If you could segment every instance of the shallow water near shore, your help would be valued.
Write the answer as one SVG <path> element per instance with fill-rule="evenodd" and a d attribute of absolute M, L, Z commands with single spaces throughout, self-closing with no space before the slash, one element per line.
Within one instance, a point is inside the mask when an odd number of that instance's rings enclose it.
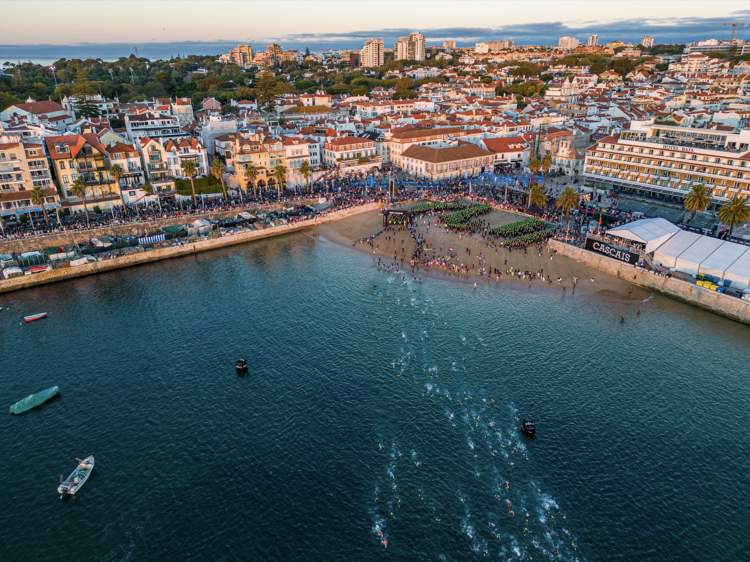
<path fill-rule="evenodd" d="M 8 406 L 31 393 L 58 384 L 63 396 L 21 416 L 5 416 L 0 440 L 0 468 L 7 476 L 0 499 L 1 559 L 56 560 L 463 560 L 477 556 L 493 560 L 740 560 L 748 550 L 750 383 L 750 328 L 655 294 L 638 302 L 603 291 L 566 295 L 536 287 L 471 285 L 424 276 L 421 284 L 375 268 L 371 256 L 296 232 L 291 235 L 1 296 L 0 327 L 0 402 Z M 78 459 L 92 453 L 97 470 L 76 498 L 60 502 L 55 491 L 61 474 L 68 475 Z M 524 416 L 537 421 L 538 437 L 529 440 L 517 431 Z M 44 311 L 48 319 L 22 326 L 21 316 Z M 234 359 L 248 359 L 248 375 L 237 376 Z"/>

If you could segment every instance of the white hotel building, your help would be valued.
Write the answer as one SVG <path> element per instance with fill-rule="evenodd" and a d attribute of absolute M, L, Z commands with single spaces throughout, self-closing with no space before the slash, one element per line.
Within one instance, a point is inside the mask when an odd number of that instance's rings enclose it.
<path fill-rule="evenodd" d="M 584 179 L 597 187 L 629 191 L 640 194 L 656 194 L 667 198 L 681 201 L 694 185 L 702 184 L 711 189 L 713 202 L 720 204 L 736 195 L 750 199 L 750 130 L 712 124 L 710 128 L 694 128 L 660 124 L 649 121 L 632 121 L 629 128 L 619 134 L 606 137 L 587 149 L 584 167 Z"/>

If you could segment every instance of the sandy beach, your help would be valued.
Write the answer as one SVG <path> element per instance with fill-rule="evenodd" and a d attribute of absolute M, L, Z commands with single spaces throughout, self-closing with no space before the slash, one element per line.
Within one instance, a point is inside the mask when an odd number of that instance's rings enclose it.
<path fill-rule="evenodd" d="M 649 297 L 651 292 L 636 286 L 631 287 L 626 281 L 588 267 L 581 263 L 551 252 L 545 245 L 540 256 L 536 246 L 530 246 L 525 253 L 523 249 L 493 248 L 479 236 L 466 234 L 446 233 L 445 229 L 425 224 L 420 220 L 416 227 L 417 232 L 423 235 L 427 243 L 434 251 L 430 256 L 440 257 L 447 256 L 451 247 L 455 256 L 453 263 L 475 264 L 475 270 L 465 275 L 449 272 L 441 267 L 414 267 L 412 275 L 447 278 L 456 281 L 498 286 L 504 285 L 516 288 L 536 287 L 568 292 L 594 292 L 605 293 L 639 302 Z M 360 239 L 373 236 L 382 230 L 382 216 L 379 211 L 371 211 L 315 227 L 313 231 L 328 241 L 355 249 L 373 257 L 375 264 L 380 257 L 382 263 L 391 264 L 405 256 L 403 263 L 406 271 L 410 271 L 409 260 L 415 249 L 410 232 L 406 229 L 385 232 L 375 239 L 374 248 L 365 243 L 360 243 Z M 481 217 L 495 227 L 523 220 L 525 216 L 505 211 L 495 210 Z M 509 268 L 539 273 L 543 270 L 548 277 L 547 281 L 524 279 L 504 274 Z M 484 251 L 486 260 L 481 265 L 489 270 L 500 269 L 503 273 L 498 282 L 496 275 L 481 276 L 476 271 L 477 257 Z M 419 203 L 415 202 L 397 209 L 408 209 Z M 428 220 L 434 223 L 435 217 L 427 217 L 424 222 Z M 574 277 L 578 277 L 578 283 L 574 288 Z"/>

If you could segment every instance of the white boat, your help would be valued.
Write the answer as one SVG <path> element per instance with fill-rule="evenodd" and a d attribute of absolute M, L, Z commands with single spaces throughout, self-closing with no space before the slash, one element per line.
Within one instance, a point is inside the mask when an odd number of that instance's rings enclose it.
<path fill-rule="evenodd" d="M 78 458 L 79 463 L 76 468 L 66 480 L 62 481 L 58 489 L 61 499 L 66 495 L 74 495 L 85 483 L 91 474 L 95 463 L 93 455 L 91 455 L 82 460 Z"/>

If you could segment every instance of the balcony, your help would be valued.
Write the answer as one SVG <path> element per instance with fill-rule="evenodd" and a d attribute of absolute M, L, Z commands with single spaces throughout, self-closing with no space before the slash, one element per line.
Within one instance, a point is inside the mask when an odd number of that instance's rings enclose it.
<path fill-rule="evenodd" d="M 150 163 L 149 162 L 148 167 L 149 172 L 156 171 L 165 171 L 168 169 L 167 164 L 163 163 Z"/>

